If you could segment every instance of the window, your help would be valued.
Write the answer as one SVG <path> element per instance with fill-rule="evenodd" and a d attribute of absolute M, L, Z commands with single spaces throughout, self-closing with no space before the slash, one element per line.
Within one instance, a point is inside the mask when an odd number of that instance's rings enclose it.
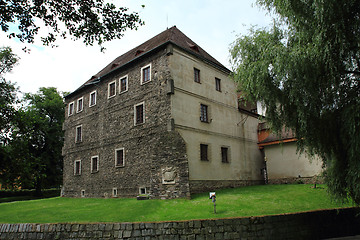
<path fill-rule="evenodd" d="M 200 83 L 200 70 L 195 68 L 194 69 L 194 82 Z"/>
<path fill-rule="evenodd" d="M 82 97 L 78 99 L 77 102 L 77 112 L 81 112 L 83 109 L 83 97 Z"/>
<path fill-rule="evenodd" d="M 99 158 L 98 156 L 94 156 L 92 157 L 91 158 L 91 172 L 94 173 L 99 171 Z"/>
<path fill-rule="evenodd" d="M 74 163 L 74 175 L 81 175 L 81 160 L 76 160 Z"/>
<path fill-rule="evenodd" d="M 142 68 L 141 69 L 141 84 L 144 84 L 151 81 L 151 64 L 150 64 L 146 66 Z"/>
<path fill-rule="evenodd" d="M 146 187 L 140 187 L 139 190 L 139 194 L 147 194 Z"/>
<path fill-rule="evenodd" d="M 217 91 L 221 92 L 221 79 L 215 78 L 215 86 Z"/>
<path fill-rule="evenodd" d="M 117 188 L 113 188 L 112 191 L 112 195 L 113 197 L 117 197 L 118 193 L 118 192 Z"/>
<path fill-rule="evenodd" d="M 208 106 L 203 104 L 200 104 L 200 121 L 205 122 L 209 123 L 207 122 L 209 122 L 208 117 Z"/>
<path fill-rule="evenodd" d="M 228 150 L 228 148 L 226 147 L 221 147 L 221 159 L 223 163 L 229 163 Z"/>
<path fill-rule="evenodd" d="M 145 121 L 145 115 L 144 106 L 144 102 L 140 103 L 134 106 L 134 125 L 136 125 L 143 124 Z"/>
<path fill-rule="evenodd" d="M 68 108 L 68 116 L 73 115 L 74 111 L 74 102 L 70 102 L 72 103 L 69 103 Z"/>
<path fill-rule="evenodd" d="M 120 93 L 126 92 L 128 89 L 128 76 L 123 76 L 125 77 L 120 78 L 119 82 L 120 88 Z"/>
<path fill-rule="evenodd" d="M 81 197 L 85 197 L 85 190 L 81 190 Z"/>
<path fill-rule="evenodd" d="M 82 140 L 82 125 L 76 127 L 76 131 L 75 142 L 81 142 Z"/>
<path fill-rule="evenodd" d="M 89 100 L 89 107 L 91 107 L 95 105 L 96 105 L 96 91 L 94 91 L 90 93 Z"/>
<path fill-rule="evenodd" d="M 108 85 L 108 98 L 114 97 L 116 94 L 116 81 L 112 81 L 114 82 L 110 82 Z"/>
<path fill-rule="evenodd" d="M 125 155 L 124 148 L 119 148 L 121 149 L 116 149 L 115 152 L 115 167 L 121 167 L 125 166 Z"/>
<path fill-rule="evenodd" d="M 137 56 L 144 52 L 144 50 L 142 49 L 138 49 L 135 54 L 135 56 Z"/>
<path fill-rule="evenodd" d="M 200 160 L 203 161 L 208 161 L 208 145 L 206 144 L 200 144 Z"/>

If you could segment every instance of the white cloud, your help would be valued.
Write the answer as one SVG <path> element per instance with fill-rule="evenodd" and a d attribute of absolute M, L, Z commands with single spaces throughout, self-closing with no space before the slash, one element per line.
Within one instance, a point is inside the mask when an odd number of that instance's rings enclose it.
<path fill-rule="evenodd" d="M 246 32 L 250 25 L 266 25 L 270 24 L 270 18 L 265 16 L 265 12 L 250 6 L 254 1 L 244 1 L 232 0 L 220 1 L 216 0 L 206 1 L 193 1 L 189 0 L 177 1 L 163 1 L 130 0 L 120 2 L 132 11 L 138 11 L 141 17 L 145 22 L 145 26 L 139 27 L 138 31 L 127 31 L 122 39 L 105 44 L 107 49 L 106 53 L 101 53 L 99 46 L 87 47 L 80 41 L 73 42 L 69 39 L 58 41 L 59 48 L 42 47 L 40 42 L 35 45 L 30 45 L 31 54 L 24 53 L 21 49 L 24 45 L 12 40 L 7 39 L 4 33 L 0 33 L 1 42 L 2 46 L 11 46 L 16 54 L 21 57 L 20 64 L 6 77 L 19 85 L 22 92 L 36 92 L 39 88 L 52 86 L 61 91 L 73 91 L 117 57 L 163 31 L 168 27 L 175 25 L 184 33 L 224 65 L 230 67 L 228 63 L 228 55 L 229 44 L 235 40 L 237 34 Z M 145 8 L 140 7 L 144 4 Z"/>

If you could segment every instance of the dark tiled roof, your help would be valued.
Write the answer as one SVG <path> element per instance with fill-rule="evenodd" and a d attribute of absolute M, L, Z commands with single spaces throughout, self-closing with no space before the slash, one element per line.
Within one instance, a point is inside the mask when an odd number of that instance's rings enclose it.
<path fill-rule="evenodd" d="M 90 84 L 100 78 L 137 58 L 138 58 L 152 50 L 157 48 L 167 43 L 172 43 L 196 56 L 197 56 L 221 69 L 226 71 L 230 73 L 230 70 L 229 70 L 199 46 L 195 43 L 178 29 L 177 29 L 175 25 L 145 42 L 122 55 L 118 57 L 109 64 L 103 69 L 99 72 L 93 76 L 78 89 L 74 91 L 76 92 L 85 86 Z"/>

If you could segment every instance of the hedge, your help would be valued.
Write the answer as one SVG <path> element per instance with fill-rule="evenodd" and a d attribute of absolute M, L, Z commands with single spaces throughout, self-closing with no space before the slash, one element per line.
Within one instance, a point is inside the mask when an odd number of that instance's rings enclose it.
<path fill-rule="evenodd" d="M 35 194 L 35 189 L 21 189 L 17 190 L 0 190 L 0 198 L 10 197 L 29 196 L 34 196 Z M 60 196 L 60 189 L 52 188 L 54 189 L 46 189 L 42 190 L 43 195 L 47 197 L 51 197 Z"/>

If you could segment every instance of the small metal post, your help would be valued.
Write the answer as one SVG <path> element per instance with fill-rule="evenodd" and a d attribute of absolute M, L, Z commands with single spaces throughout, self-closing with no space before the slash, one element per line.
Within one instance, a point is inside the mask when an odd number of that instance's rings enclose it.
<path fill-rule="evenodd" d="M 214 204 L 214 214 L 216 214 L 216 193 L 214 192 L 210 192 L 209 200 L 210 198 Z"/>
<path fill-rule="evenodd" d="M 213 196 L 212 199 L 212 200 L 214 204 L 214 214 L 216 214 L 216 199 L 215 198 L 217 197 Z"/>

